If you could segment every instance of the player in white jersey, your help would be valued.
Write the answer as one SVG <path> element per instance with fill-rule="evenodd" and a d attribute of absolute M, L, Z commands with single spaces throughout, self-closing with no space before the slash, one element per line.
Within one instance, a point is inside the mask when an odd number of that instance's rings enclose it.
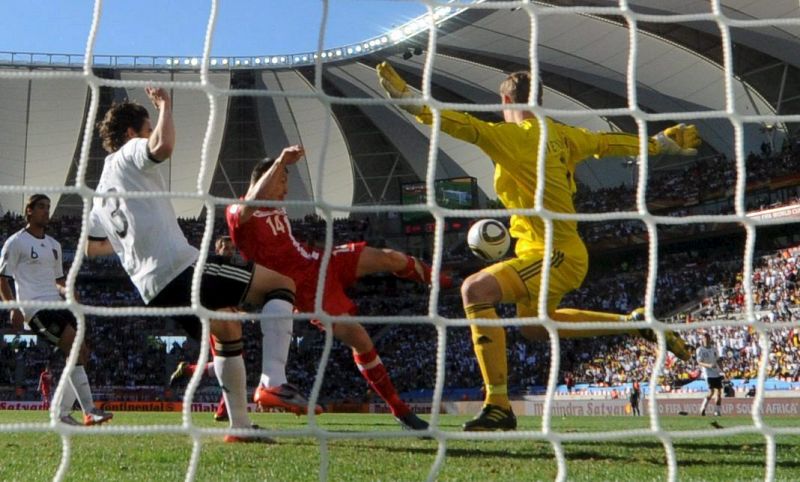
<path fill-rule="evenodd" d="M 62 263 L 62 249 L 60 243 L 45 233 L 50 220 L 50 198 L 43 194 L 35 194 L 29 197 L 25 207 L 26 227 L 6 239 L 0 255 L 0 298 L 6 302 L 14 299 L 8 279 L 15 279 L 16 301 L 62 301 L 66 296 L 65 278 Z M 23 323 L 27 323 L 31 330 L 68 356 L 72 348 L 78 322 L 70 310 L 62 309 L 24 308 L 11 310 L 11 323 L 14 330 L 21 331 Z M 60 422 L 71 425 L 80 425 L 70 414 L 77 397 L 83 411 L 85 425 L 101 424 L 111 419 L 113 414 L 95 408 L 89 381 L 84 366 L 89 361 L 89 351 L 85 342 L 80 345 L 77 363 L 66 383 L 61 403 L 56 409 Z"/>
<path fill-rule="evenodd" d="M 190 245 L 180 229 L 170 200 L 163 197 L 116 197 L 113 193 L 150 192 L 169 192 L 163 172 L 175 145 L 175 132 L 172 114 L 172 103 L 166 89 L 147 87 L 146 93 L 160 113 L 154 128 L 145 108 L 133 101 L 113 105 L 98 125 L 104 148 L 109 152 L 96 191 L 109 197 L 95 197 L 89 220 L 89 241 L 86 255 L 97 256 L 116 254 L 146 304 L 159 307 L 186 307 L 191 305 L 191 291 L 194 268 L 200 252 Z M 269 307 L 274 304 L 292 306 L 295 287 L 291 279 L 253 263 L 239 263 L 210 255 L 205 264 L 200 287 L 200 301 L 205 308 L 218 311 L 231 311 L 243 304 L 262 307 L 262 313 L 273 314 Z M 228 408 L 231 428 L 246 429 L 252 426 L 247 412 L 245 367 L 242 355 L 242 331 L 240 322 L 210 320 L 211 344 L 216 374 Z M 201 332 L 200 321 L 194 316 L 176 317 L 192 338 L 199 339 Z M 229 433 L 225 438 L 226 442 L 272 442 L 260 433 L 242 436 Z"/>
<path fill-rule="evenodd" d="M 722 396 L 722 388 L 723 374 L 718 364 L 719 355 L 710 333 L 704 333 L 702 340 L 702 346 L 697 349 L 696 358 L 699 366 L 703 368 L 703 373 L 709 388 L 709 392 L 708 396 L 704 398 L 700 410 L 700 415 L 705 417 L 705 413 L 708 403 L 716 395 L 715 416 L 721 416 L 720 412 Z"/>

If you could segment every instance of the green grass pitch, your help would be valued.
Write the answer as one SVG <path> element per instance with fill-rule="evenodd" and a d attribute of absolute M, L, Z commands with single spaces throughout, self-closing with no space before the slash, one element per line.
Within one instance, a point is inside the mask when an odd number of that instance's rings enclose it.
<path fill-rule="evenodd" d="M 223 444 L 220 435 L 205 435 L 195 480 L 216 482 L 233 480 L 320 481 L 321 453 L 328 453 L 327 481 L 409 481 L 426 480 L 436 459 L 440 441 L 413 438 L 337 437 L 367 431 L 402 433 L 389 415 L 351 414 L 324 414 L 318 417 L 318 428 L 338 435 L 322 446 L 315 436 L 277 436 L 278 444 Z M 115 434 L 105 429 L 100 433 L 79 433 L 71 438 L 71 463 L 65 481 L 184 481 L 192 450 L 191 437 L 181 434 Z M 673 438 L 680 480 L 715 481 L 765 480 L 766 440 L 760 434 L 730 433 L 724 429 L 753 426 L 750 417 L 661 417 L 661 428 L 670 431 L 697 431 L 705 436 L 695 439 L 677 436 Z M 554 480 L 558 471 L 553 446 L 545 440 L 462 440 L 460 426 L 468 417 L 441 416 L 440 427 L 451 438 L 445 440 L 446 456 L 435 479 L 445 481 L 476 481 Z M 562 445 L 567 458 L 568 481 L 647 480 L 667 480 L 665 451 L 661 441 L 653 436 L 627 437 L 597 442 L 566 441 Z M 54 478 L 63 449 L 60 434 L 43 431 L 32 433 L 9 431 L 12 423 L 46 423 L 49 416 L 46 412 L 0 411 L 0 481 L 46 481 Z M 648 429 L 651 421 L 646 417 L 553 417 L 552 432 L 568 437 L 590 432 Z M 776 435 L 776 480 L 798 480 L 800 472 L 800 435 Z M 174 427 L 181 425 L 180 413 L 117 412 L 109 428 L 162 425 Z M 254 421 L 269 430 L 294 431 L 308 429 L 306 418 L 287 414 L 258 414 L 252 414 Z M 764 420 L 771 427 L 800 428 L 799 417 L 771 417 Z M 214 422 L 209 413 L 193 414 L 194 423 L 204 428 L 223 428 L 227 425 Z M 520 417 L 520 430 L 541 430 L 541 417 Z"/>

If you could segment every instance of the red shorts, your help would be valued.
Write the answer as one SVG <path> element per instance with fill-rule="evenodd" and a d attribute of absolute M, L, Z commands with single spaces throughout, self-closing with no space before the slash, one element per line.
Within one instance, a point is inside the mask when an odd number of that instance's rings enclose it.
<path fill-rule="evenodd" d="M 327 271 L 323 299 L 323 310 L 330 315 L 355 315 L 357 311 L 356 305 L 347 295 L 345 290 L 357 282 L 357 271 L 358 261 L 363 250 L 366 246 L 366 242 L 356 242 L 333 247 Z M 314 312 L 314 302 L 317 285 L 318 276 L 308 276 L 297 288 L 298 297 L 297 307 L 300 312 Z M 322 325 L 316 320 L 311 321 L 322 329 Z"/>

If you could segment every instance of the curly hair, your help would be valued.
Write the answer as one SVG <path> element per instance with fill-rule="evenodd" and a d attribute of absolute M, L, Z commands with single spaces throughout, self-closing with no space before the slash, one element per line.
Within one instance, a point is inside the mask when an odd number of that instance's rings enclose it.
<path fill-rule="evenodd" d="M 118 104 L 114 103 L 106 113 L 102 121 L 97 124 L 100 136 L 103 142 L 103 147 L 107 152 L 112 153 L 121 148 L 127 140 L 127 131 L 130 126 L 138 133 L 143 126 L 145 120 L 150 118 L 148 112 L 142 105 L 135 102 L 126 101 Z"/>

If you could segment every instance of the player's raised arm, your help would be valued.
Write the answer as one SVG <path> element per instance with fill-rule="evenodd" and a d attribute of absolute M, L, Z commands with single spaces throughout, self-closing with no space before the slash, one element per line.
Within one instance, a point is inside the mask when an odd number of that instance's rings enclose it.
<path fill-rule="evenodd" d="M 570 137 L 573 147 L 574 161 L 579 162 L 590 157 L 600 158 L 616 156 L 637 156 L 639 152 L 639 135 L 621 132 L 593 132 L 585 129 L 574 127 Z M 692 156 L 697 154 L 697 148 L 701 143 L 696 127 L 692 125 L 679 124 L 664 130 L 648 139 L 648 152 L 650 156 L 665 155 L 671 155 Z"/>
<path fill-rule="evenodd" d="M 503 125 L 483 121 L 467 113 L 448 110 L 440 110 L 441 130 L 453 137 L 477 145 L 492 157 L 498 153 L 498 149 L 502 150 L 505 138 Z M 406 82 L 394 68 L 385 60 L 376 67 L 379 83 L 388 96 L 393 99 L 402 99 L 411 100 L 420 98 L 419 94 L 411 90 Z M 419 122 L 429 125 L 433 123 L 433 116 L 429 107 L 423 104 L 403 103 L 397 106 L 415 116 Z"/>
<path fill-rule="evenodd" d="M 380 85 L 391 99 L 403 99 L 410 100 L 419 99 L 420 97 L 417 93 L 410 90 L 406 82 L 388 62 L 384 61 L 377 65 L 376 70 Z M 418 116 L 431 113 L 427 106 L 413 103 L 404 103 L 397 105 L 413 115 Z"/>
<path fill-rule="evenodd" d="M 306 153 L 301 145 L 293 145 L 285 148 L 277 159 L 273 160 L 268 158 L 261 161 L 254 171 L 251 177 L 251 183 L 244 198 L 245 201 L 260 200 L 280 200 L 284 198 L 287 192 L 287 166 L 297 163 Z M 243 225 L 258 208 L 240 203 L 241 212 L 239 216 L 239 223 Z M 259 167 L 267 169 L 263 172 Z"/>
<path fill-rule="evenodd" d="M 172 112 L 172 102 L 166 89 L 148 87 L 144 90 L 159 112 L 159 118 L 148 140 L 148 148 L 151 156 L 154 160 L 163 161 L 170 157 L 174 149 L 176 137 Z"/>
<path fill-rule="evenodd" d="M 694 125 L 687 125 L 680 123 L 665 130 L 652 137 L 658 145 L 658 150 L 657 154 L 692 156 L 697 154 L 697 148 L 701 144 L 701 140 Z"/>

